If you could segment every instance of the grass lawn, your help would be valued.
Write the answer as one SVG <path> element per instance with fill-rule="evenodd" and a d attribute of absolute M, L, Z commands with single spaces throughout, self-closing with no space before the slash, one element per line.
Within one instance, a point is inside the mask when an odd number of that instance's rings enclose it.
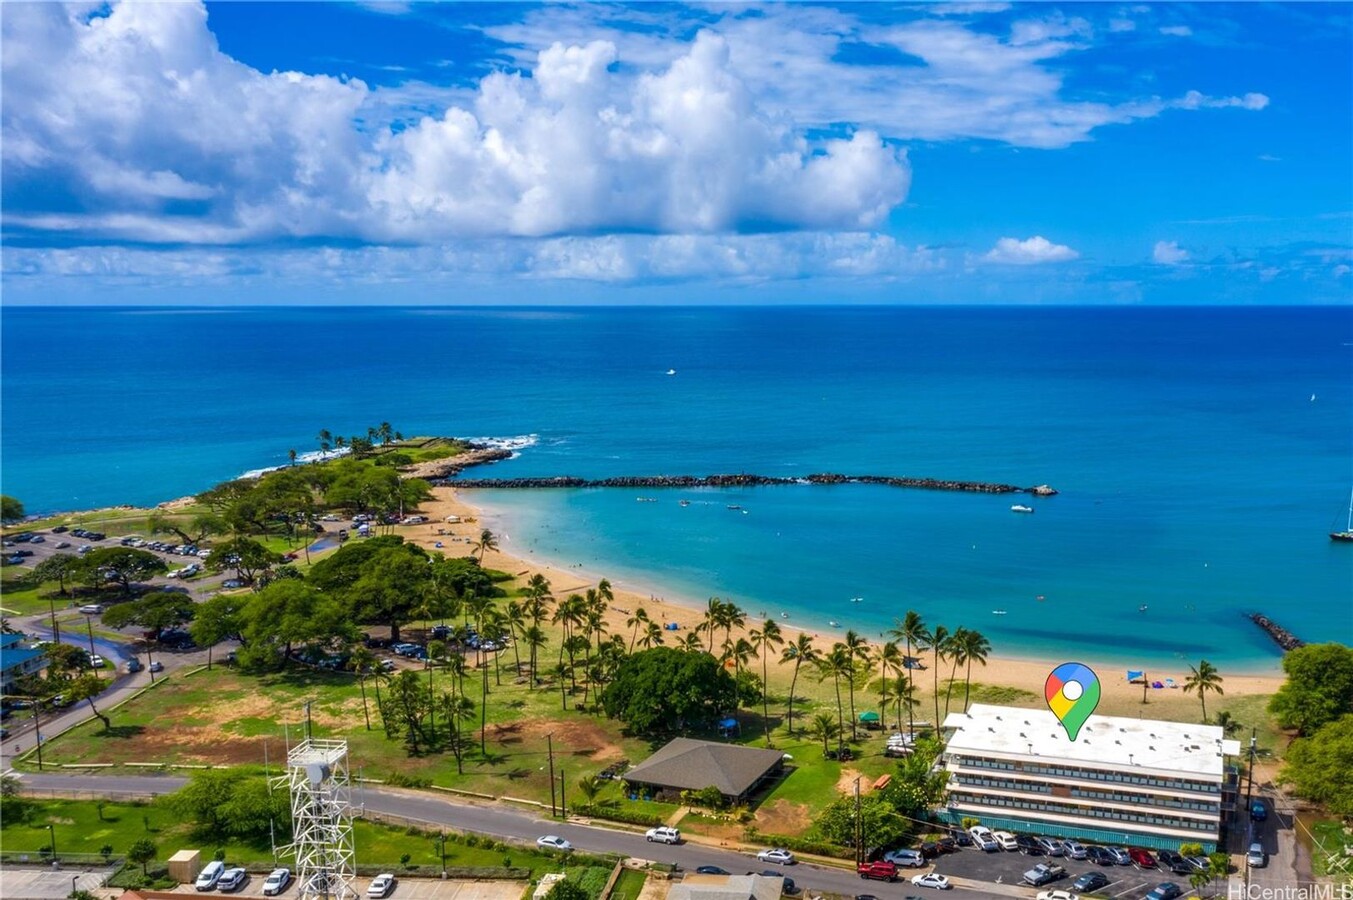
<path fill-rule="evenodd" d="M 644 872 L 628 868 L 621 871 L 610 896 L 615 900 L 636 900 L 643 887 L 647 877 Z"/>
<path fill-rule="evenodd" d="M 29 615 L 49 611 L 48 591 L 37 586 L 31 586 L 25 583 L 25 576 L 31 572 L 32 565 L 6 566 L 0 570 L 0 605 L 5 616 Z M 69 602 L 69 598 L 56 598 L 56 605 L 59 610 Z M 54 584 L 50 592 L 55 593 Z"/>
<path fill-rule="evenodd" d="M 223 843 L 200 838 L 169 809 L 157 803 L 126 803 L 62 800 L 33 801 L 33 810 L 24 822 L 8 816 L 0 829 L 0 841 L 7 853 L 31 853 L 35 856 L 50 845 L 54 833 L 58 854 L 98 854 L 108 845 L 114 855 L 124 854 L 133 842 L 146 837 L 157 844 L 160 863 L 180 849 L 200 849 L 209 858 L 220 848 L 230 863 L 267 865 L 274 859 L 267 838 L 256 841 L 227 840 Z M 395 827 L 358 819 L 353 824 L 358 864 L 396 867 L 407 852 L 411 865 L 441 865 L 437 832 L 424 829 Z M 445 844 L 447 865 L 457 867 L 501 867 L 507 865 L 531 869 L 533 878 L 560 868 L 559 859 L 532 849 L 474 836 L 453 835 Z M 279 846 L 291 839 L 289 834 L 277 834 Z"/>
<path fill-rule="evenodd" d="M 1328 875 L 1348 881 L 1353 879 L 1353 865 L 1344 854 L 1344 847 L 1353 846 L 1353 829 L 1336 820 L 1322 820 L 1310 821 L 1302 819 L 1307 824 L 1316 843 L 1312 848 L 1312 861 L 1314 873 L 1319 876 Z M 1340 868 L 1332 868 L 1331 863 Z"/>

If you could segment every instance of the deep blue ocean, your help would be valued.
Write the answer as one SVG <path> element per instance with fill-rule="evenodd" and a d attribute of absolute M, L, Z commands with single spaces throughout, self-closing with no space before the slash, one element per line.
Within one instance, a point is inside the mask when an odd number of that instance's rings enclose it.
<path fill-rule="evenodd" d="M 1174 666 L 1203 657 L 1234 668 L 1271 669 L 1278 651 L 1241 613 L 1261 609 L 1307 640 L 1353 641 L 1353 544 L 1333 544 L 1326 533 L 1345 519 L 1353 480 L 1353 309 L 816 308 L 552 309 L 311 308 L 200 310 L 3 308 L 3 488 L 34 512 L 156 502 L 196 492 L 247 470 L 287 462 L 287 450 L 314 451 L 319 428 L 351 435 L 386 420 L 406 434 L 536 438 L 516 459 L 478 472 L 484 476 L 846 472 L 1053 485 L 1060 495 L 1032 501 L 1034 516 L 1009 511 L 1021 498 L 860 486 L 759 488 L 739 491 L 643 491 L 657 503 L 638 503 L 634 491 L 479 492 L 511 550 L 574 565 L 670 598 L 731 597 L 750 612 L 877 633 L 910 606 L 932 623 L 981 629 L 999 654 L 1068 656 Z"/>

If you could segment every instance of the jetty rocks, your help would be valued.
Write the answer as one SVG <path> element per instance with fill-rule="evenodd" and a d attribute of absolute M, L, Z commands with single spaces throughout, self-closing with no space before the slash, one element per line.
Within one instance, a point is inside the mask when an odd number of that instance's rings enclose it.
<path fill-rule="evenodd" d="M 1260 613 L 1250 613 L 1247 617 L 1260 627 L 1286 652 L 1304 646 L 1305 642 L 1266 616 Z"/>
<path fill-rule="evenodd" d="M 506 460 L 512 456 L 512 450 L 471 443 L 468 450 L 455 456 L 411 465 L 400 469 L 405 476 L 431 480 L 444 479 L 455 476 L 465 469 L 474 466 Z"/>
<path fill-rule="evenodd" d="M 833 473 L 817 473 L 802 477 L 784 477 L 739 473 L 740 474 L 633 476 L 621 476 L 597 479 L 589 479 L 572 476 L 464 479 L 447 478 L 446 485 L 462 488 L 504 489 L 579 488 L 628 488 L 633 489 L 805 485 L 877 484 L 905 488 L 997 494 L 1030 493 L 1042 496 L 1053 496 L 1058 492 L 1049 486 L 1023 487 L 1007 484 L 914 477 L 871 475 L 849 475 Z"/>

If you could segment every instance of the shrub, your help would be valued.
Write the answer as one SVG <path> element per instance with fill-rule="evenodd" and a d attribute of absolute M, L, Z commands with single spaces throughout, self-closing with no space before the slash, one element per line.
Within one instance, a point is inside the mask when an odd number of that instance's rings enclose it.
<path fill-rule="evenodd" d="M 725 802 L 723 794 L 715 786 L 708 786 L 697 791 L 687 790 L 681 792 L 681 798 L 684 803 L 690 806 L 697 806 L 709 809 L 720 810 L 724 808 Z"/>
<path fill-rule="evenodd" d="M 961 827 L 966 830 L 978 825 L 980 823 L 978 819 L 973 817 L 963 817 L 960 823 Z"/>
<path fill-rule="evenodd" d="M 854 850 L 824 841 L 784 835 L 763 833 L 754 827 L 747 827 L 744 833 L 749 841 L 780 847 L 793 851 L 843 859 L 854 859 Z"/>
<path fill-rule="evenodd" d="M 660 815 L 629 809 L 623 806 L 610 807 L 593 804 L 575 804 L 572 809 L 573 813 L 577 815 L 648 827 L 655 827 L 663 824 L 664 820 Z"/>
<path fill-rule="evenodd" d="M 391 786 L 410 788 L 429 788 L 432 784 L 431 779 L 426 777 L 414 776 L 399 772 L 391 772 L 384 778 L 384 783 Z"/>

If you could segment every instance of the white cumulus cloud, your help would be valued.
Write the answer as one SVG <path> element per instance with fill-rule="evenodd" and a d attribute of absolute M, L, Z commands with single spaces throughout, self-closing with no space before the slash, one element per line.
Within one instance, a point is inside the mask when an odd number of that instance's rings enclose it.
<path fill-rule="evenodd" d="M 1077 259 L 1079 254 L 1068 246 L 1053 243 L 1042 236 L 1035 236 L 1022 241 L 1011 237 L 1003 237 L 998 240 L 993 248 L 982 257 L 986 262 L 1001 264 L 1022 265 L 1063 262 Z"/>
<path fill-rule="evenodd" d="M 1193 34 L 1192 29 L 1186 25 L 1173 25 L 1169 26 L 1163 26 L 1159 28 L 1159 32 L 1163 35 L 1181 37 L 1187 37 Z"/>
<path fill-rule="evenodd" d="M 1189 253 L 1174 241 L 1161 241 L 1155 244 L 1153 250 L 1153 262 L 1164 265 L 1179 265 L 1189 260 Z"/>

